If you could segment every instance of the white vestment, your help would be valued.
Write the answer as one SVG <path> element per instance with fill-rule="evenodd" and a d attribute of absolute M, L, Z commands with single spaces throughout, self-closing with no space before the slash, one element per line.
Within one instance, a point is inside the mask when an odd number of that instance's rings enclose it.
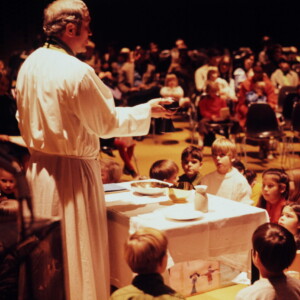
<path fill-rule="evenodd" d="M 31 153 L 31 159 L 27 174 L 32 190 L 35 216 L 44 217 L 61 216 L 65 280 L 67 299 L 72 300 L 104 300 L 109 298 L 109 258 L 105 202 L 99 162 L 95 159 L 99 153 L 99 138 L 147 134 L 149 130 L 151 115 L 150 105 L 146 103 L 132 108 L 116 108 L 110 91 L 97 76 L 91 67 L 63 51 L 44 48 L 39 48 L 28 57 L 20 69 L 17 81 L 17 100 L 19 119 L 19 125 L 23 138 Z"/>

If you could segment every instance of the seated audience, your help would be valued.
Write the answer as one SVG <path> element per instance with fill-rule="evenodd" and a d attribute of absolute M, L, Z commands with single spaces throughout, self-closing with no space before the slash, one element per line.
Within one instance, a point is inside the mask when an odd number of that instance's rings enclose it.
<path fill-rule="evenodd" d="M 202 93 L 205 89 L 205 83 L 207 79 L 207 74 L 211 66 L 212 67 L 217 67 L 220 61 L 221 57 L 221 52 L 217 49 L 211 48 L 207 50 L 207 55 L 208 59 L 207 63 L 200 67 L 195 71 L 195 84 L 196 90 L 200 93 Z"/>
<path fill-rule="evenodd" d="M 262 66 L 266 65 L 269 61 L 269 59 L 267 53 L 268 48 L 273 44 L 272 40 L 270 36 L 264 35 L 266 36 L 263 36 L 261 41 L 262 45 L 262 49 L 261 50 L 258 54 L 258 60 L 262 65 Z"/>
<path fill-rule="evenodd" d="M 232 114 L 234 113 L 234 109 L 235 103 L 237 100 L 235 87 L 235 83 L 233 77 L 233 69 L 231 55 L 227 54 L 221 57 L 218 67 L 219 73 L 219 77 L 227 82 L 227 91 L 226 89 L 227 94 L 227 98 L 226 100 Z"/>
<path fill-rule="evenodd" d="M 200 172 L 202 166 L 202 162 L 203 156 L 201 149 L 198 147 L 191 145 L 184 149 L 181 155 L 181 165 L 184 172 L 179 178 L 178 182 L 188 182 L 192 184 L 193 186 L 200 185 L 201 183 L 202 175 Z"/>
<path fill-rule="evenodd" d="M 180 107 L 183 107 L 189 104 L 189 99 L 184 97 L 184 91 L 180 85 L 179 85 L 177 76 L 175 74 L 171 73 L 166 75 L 165 82 L 164 86 L 161 88 L 160 93 L 162 97 L 166 98 L 170 97 L 178 103 Z"/>
<path fill-rule="evenodd" d="M 237 169 L 233 167 L 232 163 L 236 158 L 236 146 L 233 142 L 228 139 L 222 137 L 215 140 L 212 146 L 212 155 L 216 168 L 216 170 L 204 176 L 201 181 L 201 184 L 208 186 L 207 193 L 209 193 L 226 198 L 236 201 L 239 201 L 244 203 L 251 204 L 252 202 L 250 198 L 251 196 L 251 188 L 246 179 Z"/>
<path fill-rule="evenodd" d="M 279 68 L 279 63 L 283 55 L 283 52 L 282 47 L 280 44 L 276 44 L 274 43 L 270 45 L 266 51 L 266 54 L 268 58 L 268 62 L 267 63 L 263 65 L 263 69 L 266 74 L 270 77 L 275 70 Z"/>
<path fill-rule="evenodd" d="M 235 66 L 233 72 L 233 76 L 235 84 L 235 90 L 237 94 L 239 92 L 241 83 L 245 81 L 247 79 L 253 76 L 253 69 L 252 69 L 255 59 L 254 53 L 251 51 L 238 51 L 235 55 Z"/>
<path fill-rule="evenodd" d="M 205 144 L 205 139 L 208 139 L 208 135 L 210 134 L 210 128 L 209 124 L 215 122 L 221 121 L 220 113 L 221 109 L 227 107 L 226 101 L 219 96 L 219 86 L 217 82 L 213 82 L 209 81 L 211 82 L 207 82 L 206 89 L 206 95 L 201 98 L 198 109 L 199 109 L 200 119 L 198 126 L 199 138 L 198 143 L 199 147 L 203 147 Z"/>
<path fill-rule="evenodd" d="M 183 88 L 184 92 L 189 98 L 194 90 L 193 77 L 193 75 L 195 70 L 193 64 L 193 63 L 187 49 L 186 49 L 180 48 L 182 49 L 178 49 L 179 53 L 179 58 L 174 61 L 171 64 L 168 70 L 169 73 L 175 73 L 179 81 L 179 85 Z"/>
<path fill-rule="evenodd" d="M 289 62 L 288 62 L 284 57 L 280 59 L 279 64 L 279 68 L 277 69 L 272 73 L 270 78 L 272 83 L 274 86 L 277 93 L 278 95 L 280 88 L 281 88 L 285 86 L 294 86 L 296 87 L 299 83 L 299 78 L 297 73 L 291 69 Z"/>
<path fill-rule="evenodd" d="M 118 81 L 118 87 L 124 96 L 127 100 L 128 105 L 131 106 L 147 102 L 150 99 L 159 97 L 159 92 L 160 88 L 158 85 L 158 80 L 155 68 L 146 57 L 146 52 L 142 48 L 138 46 L 133 53 L 133 58 L 131 58 L 129 54 L 126 62 L 121 66 L 119 70 Z"/>
<path fill-rule="evenodd" d="M 282 169 L 273 168 L 269 168 L 263 172 L 262 177 L 262 193 L 257 206 L 266 209 L 268 213 L 270 218 L 270 222 L 277 223 L 280 217 L 282 209 L 286 204 L 289 194 L 289 178 L 286 172 Z"/>
<path fill-rule="evenodd" d="M 300 251 L 300 204 L 296 203 L 290 203 L 283 207 L 283 209 L 281 215 L 279 219 L 278 224 L 284 227 L 290 231 L 293 235 L 294 236 L 298 251 L 299 249 Z"/>
<path fill-rule="evenodd" d="M 248 92 L 253 91 L 256 83 L 264 81 L 265 85 L 264 90 L 267 101 L 275 111 L 277 107 L 277 97 L 274 87 L 266 74 L 264 74 L 261 66 L 257 65 L 253 69 L 254 75 L 241 83 L 240 89 L 238 95 L 238 101 L 236 107 L 236 113 L 241 127 L 244 128 L 246 120 L 246 116 L 248 111 L 248 104 L 246 96 Z"/>
<path fill-rule="evenodd" d="M 245 100 L 248 106 L 253 103 L 267 103 L 267 99 L 265 89 L 266 84 L 263 81 L 259 81 L 255 83 L 253 87 L 253 90 L 247 92 L 245 96 Z"/>
<path fill-rule="evenodd" d="M 220 75 L 219 71 L 217 67 L 210 67 L 207 73 L 207 80 L 205 84 L 205 88 L 203 89 L 206 89 L 207 82 L 217 82 L 219 86 L 219 94 L 222 99 L 226 100 L 226 104 L 229 100 L 235 99 L 236 101 L 235 95 L 230 89 L 228 82 L 224 79 L 220 77 Z"/>
<path fill-rule="evenodd" d="M 167 159 L 162 159 L 164 160 L 159 160 L 153 163 L 151 167 L 149 172 L 150 178 L 159 180 L 167 182 L 174 184 L 176 184 L 178 180 L 179 167 L 177 165 L 174 161 Z"/>
<path fill-rule="evenodd" d="M 137 274 L 130 285 L 124 287 L 119 289 L 112 294 L 110 298 L 112 300 L 123 300 L 138 299 L 142 300 L 151 299 L 169 299 L 167 300 L 186 299 L 171 288 L 164 284 L 163 277 L 160 275 L 165 271 L 167 264 L 167 251 L 168 241 L 165 235 L 159 230 L 151 228 L 141 228 L 129 237 L 125 245 L 125 258 L 127 263 L 132 271 Z"/>
<path fill-rule="evenodd" d="M 239 291 L 235 299 L 238 300 L 258 300 L 262 299 L 291 300 L 295 300 L 300 299 L 300 280 L 296 279 L 284 274 L 284 270 L 292 264 L 296 254 L 296 246 L 293 235 L 285 228 L 277 224 L 265 223 L 256 229 L 252 237 L 253 254 L 252 255 L 253 262 L 260 272 L 261 279 L 257 280 L 253 285 Z"/>
<path fill-rule="evenodd" d="M 120 182 L 122 174 L 122 169 L 119 163 L 112 159 L 108 158 L 101 158 L 100 160 L 101 172 L 102 180 L 103 184 L 110 183 L 116 183 Z"/>
<path fill-rule="evenodd" d="M 214 132 L 216 131 L 222 135 L 229 137 L 229 133 L 234 134 L 239 131 L 239 124 L 237 120 L 233 117 L 231 117 L 229 109 L 225 100 L 220 97 L 219 94 L 220 89 L 217 82 L 209 81 L 206 87 L 206 95 L 202 96 L 199 104 L 199 108 L 200 120 L 198 126 L 199 137 L 198 144 L 200 148 L 206 145 L 210 146 L 212 142 L 215 138 Z M 219 122 L 219 128 L 216 127 L 212 128 L 210 124 Z M 224 113 L 224 109 L 228 109 Z"/>

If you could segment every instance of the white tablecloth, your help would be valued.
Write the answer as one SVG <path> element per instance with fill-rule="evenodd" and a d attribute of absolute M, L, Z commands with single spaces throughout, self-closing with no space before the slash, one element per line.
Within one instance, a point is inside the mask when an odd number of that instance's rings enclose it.
<path fill-rule="evenodd" d="M 172 204 L 165 195 L 153 197 L 145 196 L 134 194 L 130 191 L 126 191 L 113 194 L 106 194 L 108 217 L 108 224 L 110 247 L 111 283 L 116 286 L 120 287 L 130 283 L 132 278 L 132 274 L 123 257 L 123 247 L 128 235 L 140 227 L 152 227 L 164 231 L 169 241 L 169 251 L 174 263 L 194 260 L 199 259 L 217 259 L 224 262 L 241 271 L 247 271 L 248 257 L 248 253 L 251 248 L 251 237 L 253 232 L 259 225 L 268 221 L 268 216 L 265 210 L 223 198 L 208 194 L 209 210 L 202 218 L 191 220 L 180 221 L 166 218 L 165 215 L 166 210 L 172 209 Z M 192 206 L 192 202 L 185 204 L 176 204 L 176 206 L 181 205 L 183 210 L 187 207 Z"/>

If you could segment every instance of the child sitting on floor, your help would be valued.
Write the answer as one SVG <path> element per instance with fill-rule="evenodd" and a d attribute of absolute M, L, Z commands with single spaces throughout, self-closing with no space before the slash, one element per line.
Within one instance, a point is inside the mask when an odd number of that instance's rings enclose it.
<path fill-rule="evenodd" d="M 177 165 L 174 161 L 167 159 L 163 159 L 165 160 L 159 160 L 153 163 L 151 167 L 149 172 L 150 178 L 159 180 L 174 184 L 176 184 L 178 180 L 179 167 Z"/>
<path fill-rule="evenodd" d="M 184 172 L 179 178 L 179 182 L 188 182 L 192 184 L 193 186 L 200 185 L 201 183 L 202 176 L 200 172 L 201 166 L 202 168 L 202 163 L 203 155 L 201 150 L 199 147 L 193 146 L 191 145 L 184 149 L 181 155 L 181 162 L 182 168 Z"/>
<path fill-rule="evenodd" d="M 165 284 L 161 275 L 165 271 L 167 264 L 167 249 L 168 241 L 165 235 L 159 230 L 151 228 L 141 228 L 138 231 L 131 235 L 125 245 L 125 259 L 132 271 L 138 274 L 133 280 L 131 285 L 119 289 L 112 294 L 110 298 L 111 300 L 148 299 L 165 299 L 172 300 L 185 299 L 185 298 Z"/>
<path fill-rule="evenodd" d="M 290 231 L 294 236 L 298 251 L 299 249 L 300 251 L 300 204 L 294 203 L 290 203 L 285 206 L 284 206 L 282 211 L 281 216 L 279 219 L 278 224 L 284 227 Z"/>
<path fill-rule="evenodd" d="M 274 168 L 270 168 L 263 172 L 262 177 L 262 193 L 257 206 L 266 209 L 268 213 L 270 218 L 270 222 L 277 223 L 281 215 L 282 210 L 285 205 L 288 198 L 289 192 L 289 178 L 285 171 L 281 169 Z"/>
<path fill-rule="evenodd" d="M 254 265 L 258 268 L 262 279 L 257 280 L 253 285 L 239 291 L 236 296 L 236 300 L 256 300 L 260 299 L 295 300 L 300 299 L 300 280 L 294 278 L 284 274 L 284 270 L 292 264 L 296 254 L 296 245 L 292 234 L 285 228 L 277 224 L 265 223 L 256 229 L 252 237 L 253 252 L 252 257 Z"/>
<path fill-rule="evenodd" d="M 232 163 L 236 157 L 236 146 L 233 142 L 228 139 L 222 137 L 215 140 L 212 145 L 212 157 L 217 169 L 214 171 L 204 176 L 201 181 L 201 184 L 208 186 L 207 193 L 209 193 L 226 198 L 236 201 L 239 201 L 248 204 L 252 204 L 251 195 L 251 188 L 246 179 L 237 169 L 233 167 Z"/>

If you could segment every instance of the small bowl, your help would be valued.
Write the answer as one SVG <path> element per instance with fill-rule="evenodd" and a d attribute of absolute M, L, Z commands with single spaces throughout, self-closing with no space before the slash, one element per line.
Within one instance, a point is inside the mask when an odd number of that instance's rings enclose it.
<path fill-rule="evenodd" d="M 140 181 L 142 182 L 137 182 L 131 183 L 131 189 L 135 192 L 146 195 L 156 195 L 161 194 L 166 192 L 166 190 L 169 186 L 169 184 L 160 182 L 152 181 Z"/>
<path fill-rule="evenodd" d="M 187 198 L 191 196 L 192 190 L 186 190 L 174 188 L 169 188 L 168 195 L 169 193 L 169 198 L 175 203 L 184 203 L 188 202 L 187 199 Z"/>

